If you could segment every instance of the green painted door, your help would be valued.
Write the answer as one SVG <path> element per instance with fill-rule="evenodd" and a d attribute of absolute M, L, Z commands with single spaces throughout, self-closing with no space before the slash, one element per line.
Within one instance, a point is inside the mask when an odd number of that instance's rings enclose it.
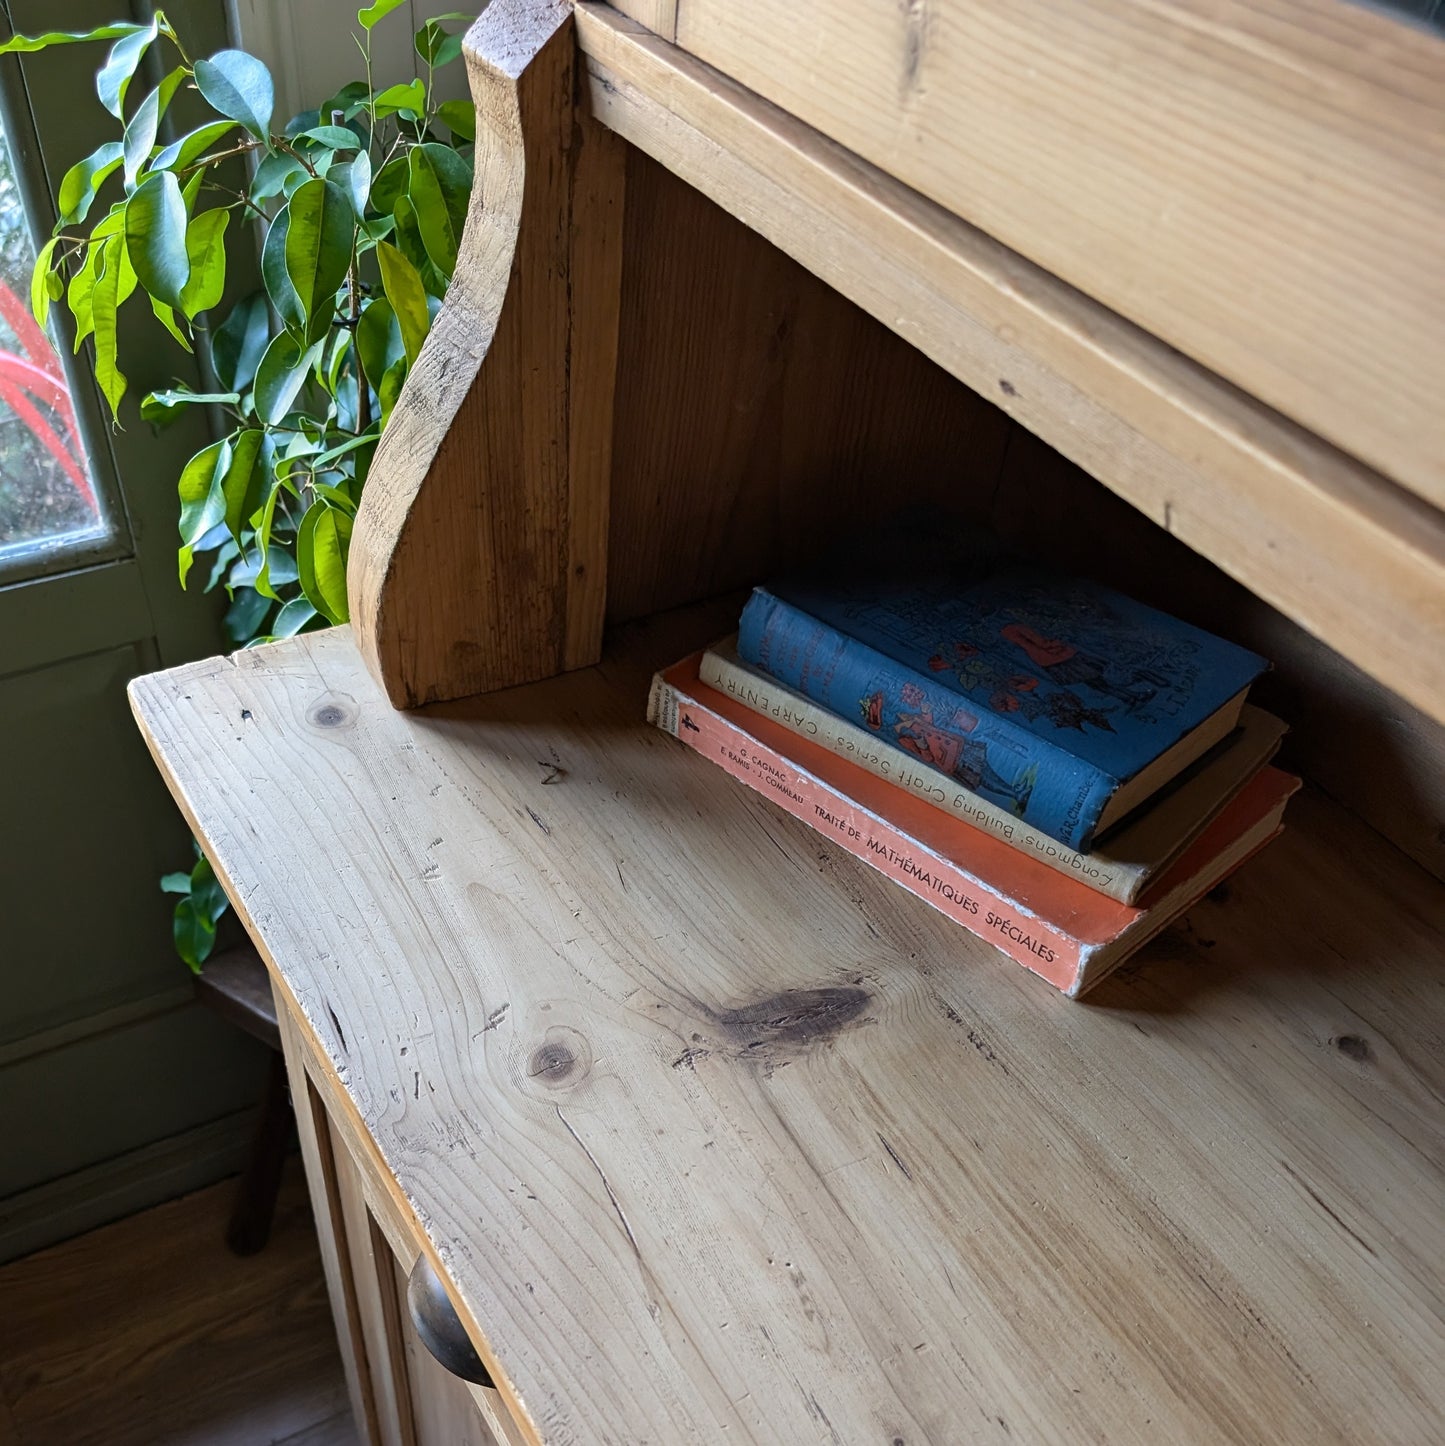
<path fill-rule="evenodd" d="M 0 165 L 0 401 L 0 983 L 0 1260 L 215 1178 L 236 1166 L 264 1062 L 261 1047 L 192 1002 L 188 975 L 170 945 L 169 905 L 156 886 L 162 872 L 189 867 L 191 843 L 130 718 L 124 689 L 131 676 L 221 649 L 216 599 L 179 591 L 176 572 L 176 479 L 184 459 L 209 439 L 194 421 L 155 435 L 129 402 L 121 432 L 110 429 L 84 347 L 73 362 L 63 326 L 52 324 L 61 359 L 25 320 L 34 236 L 49 234 L 58 183 L 67 167 L 113 135 L 113 123 L 95 98 L 93 76 L 104 49 L 73 45 L 0 65 L 0 116 L 7 146 Z M 195 387 L 202 381 L 136 295 L 122 314 L 121 358 L 134 398 L 179 376 Z M 10 0 L 15 30 L 79 29 L 128 16 L 127 0 Z M 223 0 L 182 0 L 165 8 L 208 50 L 226 45 Z"/>

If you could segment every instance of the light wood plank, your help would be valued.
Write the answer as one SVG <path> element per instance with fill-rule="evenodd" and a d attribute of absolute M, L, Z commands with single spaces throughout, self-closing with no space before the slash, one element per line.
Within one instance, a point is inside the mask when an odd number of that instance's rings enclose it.
<path fill-rule="evenodd" d="M 367 658 L 398 707 L 500 687 L 594 660 L 600 647 L 607 544 L 606 532 L 619 253 L 613 234 L 621 221 L 621 148 L 575 109 L 570 8 L 563 0 L 495 0 L 468 32 L 464 46 L 479 121 L 472 204 L 448 298 L 414 366 L 374 460 L 352 543 L 348 577 L 350 613 Z"/>
<path fill-rule="evenodd" d="M 1249 398 L 1153 338 L 748 92 L 600 6 L 580 5 L 577 20 L 599 118 L 785 250 L 1159 523 L 1341 653 L 1437 719 L 1445 718 L 1445 517 Z"/>
<path fill-rule="evenodd" d="M 887 6 L 865 0 L 681 0 L 676 35 L 683 47 L 1272 406 L 1440 505 L 1445 505 L 1445 419 L 1436 382 L 1445 369 L 1445 273 L 1438 256 L 1445 225 L 1445 39 L 1346 0 L 1103 0 L 1061 6 L 1048 0 L 940 0 Z"/>
<path fill-rule="evenodd" d="M 515 1423 L 507 1410 L 499 1392 L 492 1388 L 479 1385 L 469 1384 L 467 1388 L 476 1409 L 489 1430 L 497 1446 L 530 1446 L 530 1439 L 519 1425 Z"/>
<path fill-rule="evenodd" d="M 417 1219 L 513 1412 L 538 1442 L 746 1441 L 990 1439 L 1137 1442 L 1435 1440 L 1445 1419 L 1443 1059 L 1445 889 L 1318 797 L 1300 799 L 1285 836 L 1085 1005 L 1071 1004 L 640 722 L 649 669 L 718 632 L 724 619 L 703 611 L 635 629 L 599 668 L 412 716 L 392 711 L 342 628 L 137 681 L 132 697 L 153 749 L 237 905 Z"/>
<path fill-rule="evenodd" d="M 614 8 L 661 38 L 670 42 L 676 39 L 678 0 L 617 0 Z"/>
<path fill-rule="evenodd" d="M 394 1257 L 367 1204 L 357 1167 L 343 1149 L 334 1153 L 338 1200 L 345 1225 L 345 1243 L 355 1292 L 358 1323 L 365 1348 L 365 1367 L 375 1405 L 380 1446 L 433 1446 L 417 1432 L 410 1387 L 407 1359 L 394 1280 Z"/>
<path fill-rule="evenodd" d="M 367 1363 L 366 1345 L 346 1241 L 346 1227 L 327 1115 L 306 1072 L 301 1032 L 287 1010 L 288 991 L 273 981 L 277 1014 L 300 1145 L 315 1220 L 323 1272 L 344 1373 L 352 1417 L 363 1446 L 382 1446 L 381 1428 Z"/>

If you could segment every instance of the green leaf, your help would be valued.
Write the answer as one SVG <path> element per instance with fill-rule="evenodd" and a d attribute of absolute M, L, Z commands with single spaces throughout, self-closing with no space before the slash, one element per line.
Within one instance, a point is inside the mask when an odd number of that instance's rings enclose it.
<path fill-rule="evenodd" d="M 229 640 L 236 645 L 246 645 L 261 632 L 267 615 L 272 605 L 271 601 L 248 586 L 237 591 L 230 606 L 224 616 L 223 626 Z"/>
<path fill-rule="evenodd" d="M 83 262 L 70 278 L 67 294 L 67 304 L 75 321 L 74 350 L 77 354 L 85 339 L 94 332 L 93 307 L 93 295 L 104 257 L 105 243 L 92 240 L 86 251 Z"/>
<path fill-rule="evenodd" d="M 379 393 L 381 381 L 391 367 L 406 355 L 399 325 L 392 305 L 384 297 L 374 299 L 363 309 L 355 331 L 355 341 L 363 372 L 372 389 Z"/>
<path fill-rule="evenodd" d="M 318 116 L 336 124 L 338 112 L 344 119 L 351 119 L 364 112 L 371 98 L 371 89 L 364 81 L 356 80 L 346 84 L 319 108 Z"/>
<path fill-rule="evenodd" d="M 60 237 L 54 237 L 44 244 L 37 256 L 32 271 L 30 293 L 31 310 L 37 322 L 42 328 L 46 325 L 51 299 L 49 286 L 53 253 L 59 243 Z"/>
<path fill-rule="evenodd" d="M 224 289 L 226 269 L 225 237 L 230 217 L 230 212 L 222 208 L 201 213 L 191 220 L 186 230 L 186 248 L 191 272 L 181 294 L 181 309 L 190 320 L 220 303 Z"/>
<path fill-rule="evenodd" d="M 426 87 L 420 79 L 414 79 L 408 83 L 392 85 L 376 95 L 373 105 L 375 115 L 379 119 L 401 112 L 407 112 L 419 118 L 426 111 Z"/>
<path fill-rule="evenodd" d="M 290 599 L 279 611 L 270 631 L 270 637 L 280 639 L 294 636 L 319 615 L 317 610 L 306 597 Z"/>
<path fill-rule="evenodd" d="M 331 150 L 362 149 L 366 143 L 355 132 L 344 126 L 332 125 L 318 125 L 302 131 L 294 139 L 305 141 L 312 141 Z"/>
<path fill-rule="evenodd" d="M 147 95 L 125 128 L 123 139 L 125 185 L 128 193 L 134 189 L 138 175 L 155 145 L 160 116 L 160 94 L 158 88 Z"/>
<path fill-rule="evenodd" d="M 387 370 L 377 391 L 381 409 L 381 421 L 383 429 L 389 420 L 408 373 L 409 365 L 408 360 L 404 357 Z"/>
<path fill-rule="evenodd" d="M 272 221 L 263 244 L 261 262 L 262 278 L 273 306 L 288 331 L 300 335 L 304 333 L 307 320 L 301 301 L 289 277 L 286 260 L 287 244 L 291 213 L 289 205 L 283 206 Z"/>
<path fill-rule="evenodd" d="M 372 4 L 357 11 L 357 19 L 364 29 L 369 30 L 383 18 L 404 3 L 406 0 L 378 0 Z"/>
<path fill-rule="evenodd" d="M 117 314 L 122 298 L 126 248 L 124 238 L 112 237 L 105 241 L 99 272 L 91 293 L 91 317 L 94 329 L 96 357 L 95 367 L 97 380 L 108 404 L 114 421 L 118 422 L 118 408 L 127 388 L 127 379 L 117 365 Z"/>
<path fill-rule="evenodd" d="M 177 903 L 173 917 L 173 941 L 177 954 L 196 974 L 200 974 L 204 963 L 214 949 L 216 934 L 215 925 L 201 915 L 192 899 L 186 896 Z"/>
<path fill-rule="evenodd" d="M 274 601 L 280 601 L 279 595 L 275 591 L 270 578 L 272 555 L 271 537 L 277 503 L 284 489 L 278 484 L 271 489 L 262 508 L 256 531 L 255 544 L 261 559 L 261 566 L 252 585 L 258 593 Z"/>
<path fill-rule="evenodd" d="M 387 242 L 379 242 L 376 249 L 385 294 L 393 309 L 401 332 L 407 363 L 414 363 L 430 328 L 430 317 L 427 305 L 426 293 L 417 270 L 396 247 Z"/>
<path fill-rule="evenodd" d="M 177 308 L 191 272 L 186 243 L 187 224 L 186 207 L 176 175 L 167 171 L 153 174 L 142 183 L 126 203 L 124 224 L 125 246 L 140 283 L 148 293 Z"/>
<path fill-rule="evenodd" d="M 434 143 L 427 143 L 412 148 L 409 154 L 409 174 L 408 195 L 415 209 L 417 226 L 428 257 L 445 277 L 450 278 L 455 268 L 458 249 L 468 210 L 473 172 L 468 162 L 449 147 Z"/>
<path fill-rule="evenodd" d="M 220 384 L 239 392 L 251 385 L 271 335 L 271 321 L 266 296 L 258 291 L 249 295 L 234 306 L 223 323 L 213 332 L 211 345 L 212 365 Z"/>
<path fill-rule="evenodd" d="M 476 126 L 476 110 L 473 102 L 465 100 L 450 100 L 441 104 L 437 113 L 439 118 L 452 132 L 456 136 L 470 142 L 475 140 Z"/>
<path fill-rule="evenodd" d="M 15 35 L 0 45 L 0 54 L 39 52 L 51 46 L 119 38 L 143 31 L 147 27 L 128 22 L 106 24 L 87 31 L 49 32 L 35 36 Z"/>
<path fill-rule="evenodd" d="M 353 452 L 365 447 L 375 445 L 378 440 L 377 431 L 373 430 L 363 435 L 349 438 L 343 442 L 313 457 L 313 465 L 319 470 L 325 469 L 328 465 Z M 348 510 L 355 511 L 355 506 L 353 502 Z M 317 490 L 321 490 L 320 483 Z"/>
<path fill-rule="evenodd" d="M 395 157 L 384 164 L 376 174 L 372 186 L 371 203 L 377 211 L 390 213 L 398 200 L 406 194 L 409 178 L 409 167 L 407 158 L 404 154 Z"/>
<path fill-rule="evenodd" d="M 322 349 L 323 343 L 319 342 L 304 350 L 290 333 L 281 333 L 270 342 L 256 373 L 254 396 L 257 414 L 262 422 L 270 426 L 279 426 L 290 409 Z"/>
<path fill-rule="evenodd" d="M 444 29 L 439 17 L 428 20 L 415 34 L 414 45 L 419 56 L 435 68 L 439 68 L 456 60 L 462 54 L 462 35 L 450 33 Z"/>
<path fill-rule="evenodd" d="M 160 887 L 163 892 L 186 895 L 191 892 L 191 881 L 189 872 L 174 872 L 163 875 L 160 881 Z"/>
<path fill-rule="evenodd" d="M 115 41 L 96 77 L 96 88 L 100 101 L 110 113 L 119 119 L 123 119 L 124 99 L 130 83 L 145 53 L 158 35 L 158 21 L 153 17 L 148 25 L 129 28 Z"/>
<path fill-rule="evenodd" d="M 347 192 L 357 218 L 364 217 L 369 197 L 372 178 L 372 168 L 369 154 L 362 149 L 352 160 L 334 168 L 327 177 Z"/>
<path fill-rule="evenodd" d="M 239 542 L 244 524 L 260 504 L 260 491 L 265 479 L 268 449 L 266 434 L 258 428 L 248 428 L 233 435 L 230 460 L 220 482 L 224 505 L 224 521 L 233 538 Z"/>
<path fill-rule="evenodd" d="M 289 204 L 290 218 L 285 244 L 285 268 L 305 318 L 309 340 L 319 340 L 329 330 L 335 308 L 336 292 L 346 277 L 351 258 L 356 217 L 347 193 L 330 180 L 315 178 L 298 187 Z"/>
<path fill-rule="evenodd" d="M 191 405 L 213 404 L 234 405 L 240 401 L 238 393 L 199 393 L 183 387 L 169 389 L 158 390 L 148 395 L 147 401 L 152 400 L 159 406 L 169 408 Z"/>
<path fill-rule="evenodd" d="M 178 556 L 180 584 L 183 590 L 193 561 L 195 544 L 226 517 L 225 499 L 220 486 L 221 478 L 230 461 L 230 444 L 224 440 L 209 445 L 190 459 L 183 470 L 178 485 L 180 504 L 179 531 L 182 543 Z"/>
<path fill-rule="evenodd" d="M 341 486 L 315 482 L 312 487 L 317 496 L 324 498 L 353 520 L 357 512 L 357 504 Z M 348 447 L 374 446 L 377 440 L 377 436 L 371 435 L 366 437 L 352 439 Z"/>
<path fill-rule="evenodd" d="M 207 173 L 205 168 L 198 168 L 192 171 L 181 192 L 187 220 L 193 215 L 194 207 Z"/>
<path fill-rule="evenodd" d="M 260 60 L 240 50 L 222 50 L 208 59 L 197 62 L 195 69 L 196 84 L 202 95 L 212 107 L 222 115 L 236 121 L 269 146 L 269 129 L 274 108 L 274 86 L 268 69 Z"/>
<path fill-rule="evenodd" d="M 177 323 L 174 310 L 156 297 L 149 297 L 153 313 L 173 338 L 189 353 L 193 352 L 193 348 L 188 338 Z M 156 416 L 146 414 L 149 397 L 142 400 L 141 409 L 143 418 L 147 420 L 157 420 Z"/>
<path fill-rule="evenodd" d="M 84 221 L 100 187 L 122 161 L 124 149 L 121 141 L 109 141 L 70 168 L 62 179 L 57 198 L 60 222 L 64 225 L 77 224 Z"/>
<path fill-rule="evenodd" d="M 249 192 L 251 199 L 257 202 L 265 201 L 283 192 L 288 182 L 294 177 L 304 178 L 309 174 L 297 158 L 285 152 L 277 152 L 263 157 L 256 169 Z"/>
<path fill-rule="evenodd" d="M 346 568 L 352 525 L 350 518 L 324 501 L 316 501 L 307 511 L 297 531 L 296 556 L 300 584 L 307 599 L 331 623 L 347 622 Z"/>
<path fill-rule="evenodd" d="M 168 145 L 155 156 L 151 163 L 151 170 L 184 169 L 233 129 L 237 122 L 227 119 L 207 123 Z"/>

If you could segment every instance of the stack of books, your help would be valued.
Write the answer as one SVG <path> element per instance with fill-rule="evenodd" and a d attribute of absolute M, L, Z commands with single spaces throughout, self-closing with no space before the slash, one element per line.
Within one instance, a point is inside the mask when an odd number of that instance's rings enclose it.
<path fill-rule="evenodd" d="M 1035 567 L 986 538 L 961 538 L 946 527 L 913 525 L 868 547 L 840 553 L 809 573 L 752 593 L 734 637 L 655 676 L 648 719 L 1071 996 L 1083 994 L 1279 833 L 1297 779 L 1269 765 L 1286 726 L 1245 699 L 1267 663 L 1257 655 L 1097 584 Z"/>

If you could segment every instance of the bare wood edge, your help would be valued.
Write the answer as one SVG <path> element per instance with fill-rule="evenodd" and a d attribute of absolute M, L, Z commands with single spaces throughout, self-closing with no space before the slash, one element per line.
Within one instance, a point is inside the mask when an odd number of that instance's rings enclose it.
<path fill-rule="evenodd" d="M 679 0 L 613 0 L 613 8 L 638 23 L 657 36 L 669 42 L 676 42 Z"/>
<path fill-rule="evenodd" d="M 358 1108 L 338 1076 L 326 1050 L 312 1045 L 318 1027 L 292 990 L 247 907 L 245 895 L 232 878 L 202 828 L 188 793 L 170 768 L 146 714 L 146 697 L 154 692 L 159 699 L 161 679 L 175 673 L 137 676 L 128 686 L 127 693 L 135 721 L 149 751 L 176 804 L 267 969 L 281 1020 L 283 1040 L 302 1047 L 287 1054 L 288 1068 L 298 1052 L 305 1074 L 341 1118 L 335 1120 L 346 1132 L 348 1148 L 363 1156 L 362 1179 L 381 1183 L 388 1190 L 389 1206 L 376 1211 L 387 1236 L 403 1222 L 434 1268 L 520 1434 L 532 1446 L 545 1446 L 542 1436 L 501 1363 L 489 1338 L 465 1301 L 455 1292 L 448 1270 L 412 1204 L 387 1165 Z M 213 658 L 185 666 L 206 672 L 218 666 L 237 666 L 235 658 Z M 295 1022 L 304 1021 L 312 1039 L 299 1034 Z M 358 1382 L 364 1397 L 370 1388 Z"/>
<path fill-rule="evenodd" d="M 476 179 L 455 273 L 443 306 L 413 366 L 374 459 L 356 524 L 349 566 L 349 610 L 359 648 L 394 705 L 405 706 L 481 692 L 595 662 L 600 653 L 606 578 L 608 481 L 619 284 L 622 145 L 600 127 L 588 125 L 584 144 L 574 110 L 574 51 L 568 0 L 494 0 L 467 33 L 463 46 L 478 119 Z M 479 539 L 479 576 L 460 578 L 445 563 L 456 534 L 469 530 Z M 526 536 L 499 538 L 502 514 L 521 516 Z M 539 290 L 550 298 L 546 320 L 529 328 Z M 568 385 L 577 353 L 588 355 Z"/>
<path fill-rule="evenodd" d="M 1238 581 L 1437 720 L 1445 722 L 1445 515 L 1178 353 L 1163 343 L 762 99 L 605 6 L 577 3 L 577 41 L 586 58 L 595 117 L 738 217 Z"/>

